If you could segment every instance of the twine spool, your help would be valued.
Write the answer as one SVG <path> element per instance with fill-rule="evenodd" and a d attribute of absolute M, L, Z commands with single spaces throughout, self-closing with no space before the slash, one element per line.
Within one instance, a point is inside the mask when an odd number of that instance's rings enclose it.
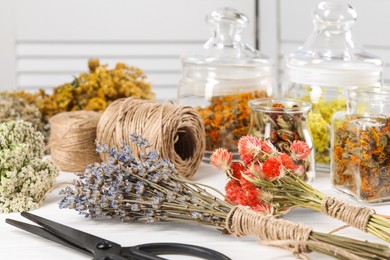
<path fill-rule="evenodd" d="M 130 144 L 129 139 L 131 133 L 136 133 L 141 135 L 148 140 L 153 148 L 159 151 L 162 158 L 170 160 L 175 166 L 178 173 L 187 178 L 191 178 L 197 170 L 200 164 L 205 148 L 205 137 L 204 128 L 201 117 L 193 107 L 178 105 L 170 103 L 159 104 L 152 101 L 142 100 L 130 98 L 125 98 L 114 101 L 105 111 L 99 121 L 97 129 L 97 139 L 99 143 L 106 144 L 111 147 L 119 147 L 122 142 L 132 145 L 133 153 L 138 156 L 139 151 L 137 146 Z M 108 155 L 102 154 L 102 159 L 106 160 Z"/>
<path fill-rule="evenodd" d="M 89 111 L 76 111 L 74 112 L 66 112 L 60 113 L 54 116 L 49 120 L 51 131 L 49 142 L 49 145 L 52 159 L 61 170 L 65 171 L 80 172 L 84 172 L 86 166 L 95 162 L 101 162 L 100 155 L 96 153 L 96 146 L 95 142 L 96 138 L 96 129 L 100 117 L 100 113 Z"/>

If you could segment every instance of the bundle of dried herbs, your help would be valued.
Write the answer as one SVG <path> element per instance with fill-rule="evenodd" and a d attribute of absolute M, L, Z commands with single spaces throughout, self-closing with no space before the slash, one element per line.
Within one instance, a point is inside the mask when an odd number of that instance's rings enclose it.
<path fill-rule="evenodd" d="M 8 213 L 9 212 L 30 210 L 38 207 L 48 190 L 52 187 L 54 180 L 58 175 L 58 168 L 49 160 L 42 159 L 45 147 L 43 134 L 34 129 L 31 124 L 23 121 L 10 121 L 0 124 L 0 212 Z"/>
<path fill-rule="evenodd" d="M 89 59 L 89 73 L 82 73 L 70 83 L 66 83 L 53 89 L 53 94 L 49 95 L 45 94 L 40 97 L 37 102 L 39 109 L 44 117 L 50 117 L 58 113 L 68 111 L 84 110 L 97 111 L 97 112 L 104 111 L 111 102 L 123 97 L 131 97 L 145 99 L 154 99 L 155 95 L 151 90 L 151 85 L 147 81 L 147 77 L 141 69 L 134 67 L 130 67 L 122 63 L 118 63 L 114 69 L 108 69 L 106 65 L 100 65 L 99 60 L 95 59 Z"/>
<path fill-rule="evenodd" d="M 390 243 L 390 218 L 375 213 L 374 210 L 364 207 L 350 205 L 334 198 L 330 197 L 315 189 L 304 181 L 300 175 L 299 166 L 293 161 L 296 157 L 304 160 L 307 155 L 308 147 L 303 141 L 296 144 L 292 143 L 290 148 L 291 154 L 280 153 L 272 144 L 259 138 L 247 136 L 240 139 L 238 146 L 241 161 L 233 161 L 224 159 L 233 156 L 225 149 L 221 148 L 216 150 L 213 154 L 211 164 L 224 171 L 231 179 L 226 186 L 227 197 L 236 204 L 246 205 L 251 206 L 254 210 L 271 212 L 276 215 L 280 215 L 284 214 L 294 207 L 302 207 L 320 211 L 328 215 L 341 220 L 352 226 L 374 235 Z"/>
<path fill-rule="evenodd" d="M 0 97 L 11 101 L 6 105 L 13 107 L 13 111 L 5 107 L 0 108 L 0 120 L 6 121 L 10 120 L 21 119 L 31 122 L 37 130 L 41 131 L 45 137 L 45 142 L 47 145 L 50 133 L 49 118 L 59 113 L 68 111 L 87 110 L 101 112 L 105 110 L 110 103 L 120 98 L 127 97 L 131 97 L 143 99 L 154 99 L 155 95 L 151 90 L 151 86 L 147 79 L 147 77 L 141 69 L 134 67 L 128 66 L 123 63 L 117 63 L 114 69 L 108 69 L 107 65 L 100 65 L 99 60 L 95 59 L 90 59 L 88 63 L 89 73 L 82 73 L 70 83 L 66 83 L 53 89 L 53 93 L 49 94 L 42 90 L 35 93 L 31 93 L 24 91 L 3 92 Z M 36 107 L 38 108 L 40 113 L 36 112 Z M 38 116 L 41 117 L 39 122 Z"/>
<path fill-rule="evenodd" d="M 239 94 L 222 96 L 215 96 L 211 98 L 209 105 L 205 108 L 196 108 L 202 117 L 205 128 L 206 136 L 206 151 L 211 155 L 212 151 L 220 147 L 225 147 L 232 152 L 237 152 L 237 147 L 236 145 L 240 137 L 248 134 L 249 126 L 249 115 L 250 111 L 248 105 L 248 101 L 254 99 L 268 96 L 265 90 L 256 91 Z"/>
<path fill-rule="evenodd" d="M 365 117 L 352 115 L 342 118 L 338 117 L 334 119 L 333 126 L 334 136 L 333 145 L 332 182 L 335 187 L 351 194 L 361 201 L 370 202 L 390 200 L 390 117 Z"/>
<path fill-rule="evenodd" d="M 130 140 L 140 147 L 143 151 L 138 158 L 134 156 L 129 145 L 123 145 L 119 150 L 102 145 L 98 147 L 98 151 L 109 155 L 108 162 L 96 163 L 88 167 L 84 173 L 78 175 L 78 179 L 74 180 L 74 188 L 68 187 L 63 191 L 64 197 L 60 203 L 60 207 L 74 209 L 87 217 L 93 218 L 102 217 L 116 217 L 124 221 L 139 221 L 149 223 L 159 221 L 179 222 L 204 224 L 222 229 L 229 233 L 242 236 L 252 234 L 272 245 L 291 248 L 298 253 L 314 251 L 342 259 L 388 259 L 390 255 L 390 249 L 386 246 L 313 231 L 309 228 L 262 214 L 241 206 L 235 206 L 218 198 L 205 189 L 206 188 L 216 191 L 211 187 L 190 181 L 178 175 L 174 166 L 169 161 L 162 159 L 157 151 L 150 148 L 150 144 L 140 136 L 133 134 Z"/>
<path fill-rule="evenodd" d="M 34 129 L 43 133 L 47 140 L 49 133 L 48 129 L 48 125 L 42 119 L 42 115 L 36 103 L 38 95 L 30 93 L 23 91 L 16 91 L 14 92 L 6 92 L 0 93 L 0 122 L 5 122 L 9 121 L 22 120 L 31 123 Z"/>

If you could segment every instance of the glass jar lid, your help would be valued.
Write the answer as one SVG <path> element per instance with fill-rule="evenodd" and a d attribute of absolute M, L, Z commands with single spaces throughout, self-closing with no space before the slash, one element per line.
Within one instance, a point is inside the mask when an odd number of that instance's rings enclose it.
<path fill-rule="evenodd" d="M 266 88 L 268 95 L 272 95 L 273 75 L 273 66 L 268 58 L 242 41 L 241 34 L 248 23 L 248 18 L 243 14 L 232 8 L 223 8 L 214 11 L 207 15 L 206 20 L 210 27 L 213 36 L 206 42 L 201 50 L 196 54 L 182 57 L 182 79 L 180 85 L 189 88 L 192 95 L 209 97 L 214 96 L 235 94 L 250 91 L 258 90 L 260 84 Z"/>
<path fill-rule="evenodd" d="M 314 30 L 305 43 L 294 52 L 289 55 L 286 62 L 287 72 L 291 80 L 295 82 L 304 84 L 333 85 L 360 85 L 364 84 L 368 85 L 381 84 L 382 79 L 383 63 L 381 59 L 365 50 L 361 47 L 353 40 L 351 30 L 357 18 L 356 12 L 352 6 L 342 1 L 334 0 L 319 2 L 313 13 Z"/>
<path fill-rule="evenodd" d="M 212 36 L 204 45 L 202 50 L 200 50 L 198 54 L 182 57 L 182 62 L 197 65 L 220 66 L 227 66 L 266 67 L 272 67 L 272 66 L 268 58 L 250 46 L 242 42 L 242 32 L 248 24 L 248 18 L 243 14 L 232 8 L 226 7 L 225 8 L 217 9 L 206 16 L 206 21 L 210 28 Z"/>

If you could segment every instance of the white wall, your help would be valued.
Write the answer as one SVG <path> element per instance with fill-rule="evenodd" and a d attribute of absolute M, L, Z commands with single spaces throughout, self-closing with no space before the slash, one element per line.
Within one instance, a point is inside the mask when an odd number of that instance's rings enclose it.
<path fill-rule="evenodd" d="M 302 44 L 312 30 L 311 12 L 320 0 L 149 0 L 29 0 L 0 0 L 0 90 L 13 89 L 26 89 L 35 90 L 39 88 L 49 89 L 70 80 L 79 73 L 87 70 L 87 58 L 92 57 L 99 57 L 103 63 L 109 63 L 111 68 L 118 60 L 144 69 L 153 85 L 159 99 L 175 98 L 177 83 L 180 78 L 180 55 L 198 49 L 210 36 L 207 26 L 204 20 L 207 13 L 219 7 L 232 6 L 249 16 L 250 24 L 244 35 L 245 41 L 254 46 L 256 45 L 256 30 L 259 29 L 259 43 L 261 51 L 271 57 L 282 72 L 284 54 L 292 51 Z M 387 82 L 390 82 L 390 35 L 386 30 L 390 23 L 390 0 L 349 0 L 358 13 L 358 20 L 353 31 L 355 38 L 367 48 L 384 59 L 387 64 L 384 75 Z M 256 3 L 258 1 L 259 25 L 255 25 Z"/>
<path fill-rule="evenodd" d="M 72 80 L 75 75 L 87 70 L 87 61 L 89 57 L 99 57 L 102 63 L 107 63 L 112 67 L 119 61 L 142 68 L 148 76 L 159 99 L 175 98 L 177 84 L 180 78 L 180 55 L 201 47 L 211 35 L 205 22 L 205 15 L 220 7 L 231 6 L 236 8 L 247 15 L 251 22 L 244 34 L 244 39 L 251 44 L 255 44 L 255 0 L 236 1 L 231 0 L 129 0 L 0 0 L 0 90 L 11 89 L 24 89 L 35 90 L 39 88 L 50 88 Z"/>
<path fill-rule="evenodd" d="M 260 0 L 260 6 L 267 5 L 271 7 L 266 10 L 260 10 L 260 22 L 264 24 L 261 28 L 266 26 L 273 27 L 273 30 L 263 30 L 261 37 L 263 38 L 261 48 L 267 54 L 272 56 L 282 72 L 284 60 L 284 55 L 293 51 L 300 46 L 313 30 L 311 12 L 321 0 Z M 355 39 L 359 43 L 365 46 L 366 49 L 380 57 L 384 60 L 386 65 L 384 73 L 385 82 L 390 83 L 390 34 L 386 32 L 390 24 L 390 15 L 389 17 L 390 4 L 390 0 L 348 0 L 347 2 L 353 5 L 358 15 L 357 21 L 352 31 Z M 269 24 L 277 24 L 276 26 Z M 264 12 L 266 14 L 261 16 Z"/>

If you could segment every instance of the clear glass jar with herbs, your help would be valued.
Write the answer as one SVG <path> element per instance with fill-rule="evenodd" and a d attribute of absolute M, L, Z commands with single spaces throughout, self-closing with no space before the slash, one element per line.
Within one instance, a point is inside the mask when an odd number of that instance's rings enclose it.
<path fill-rule="evenodd" d="M 240 35 L 248 23 L 247 17 L 235 9 L 223 8 L 212 12 L 205 18 L 210 27 L 213 35 L 198 53 L 182 57 L 182 76 L 178 92 L 178 103 L 194 106 L 199 112 L 203 119 L 206 135 L 206 149 L 204 160 L 208 161 L 210 156 L 216 148 L 224 147 L 237 156 L 237 143 L 240 138 L 248 133 L 249 123 L 249 112 L 248 101 L 257 98 L 274 96 L 274 69 L 269 59 L 251 47 L 243 43 Z"/>
<path fill-rule="evenodd" d="M 380 86 L 382 82 L 383 63 L 379 58 L 363 49 L 353 39 L 351 30 L 357 18 L 357 14 L 352 6 L 342 1 L 324 1 L 319 3 L 313 14 L 314 30 L 302 46 L 288 56 L 286 60 L 285 79 L 283 90 L 283 96 L 311 102 L 313 107 L 308 116 L 315 146 L 316 168 L 323 171 L 329 171 L 330 161 L 330 125 L 333 114 L 338 111 L 344 111 L 346 104 L 342 92 L 344 86 Z"/>
<path fill-rule="evenodd" d="M 284 99 L 264 98 L 250 101 L 249 106 L 251 110 L 249 135 L 257 136 L 264 140 L 268 140 L 281 152 L 291 155 L 290 147 L 293 142 L 300 141 L 304 141 L 308 146 L 310 150 L 309 160 L 301 161 L 297 157 L 296 170 L 294 167 L 294 171 L 303 177 L 307 181 L 312 181 L 315 177 L 315 165 L 313 141 L 307 119 L 308 114 L 311 108 L 311 103 L 292 99 Z"/>
<path fill-rule="evenodd" d="M 338 190 L 342 191 L 351 195 L 361 202 L 379 202 L 390 201 L 390 87 L 349 87 L 344 90 L 347 97 L 347 110 L 342 112 L 337 112 L 334 116 L 332 121 L 331 164 L 331 177 L 333 186 Z"/>

